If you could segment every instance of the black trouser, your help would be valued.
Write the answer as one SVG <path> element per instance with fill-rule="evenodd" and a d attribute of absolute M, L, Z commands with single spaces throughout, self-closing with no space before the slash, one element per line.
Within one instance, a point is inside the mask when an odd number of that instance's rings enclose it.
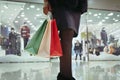
<path fill-rule="evenodd" d="M 24 40 L 24 48 L 25 48 L 29 39 L 27 38 L 23 38 Z"/>
<path fill-rule="evenodd" d="M 82 57 L 81 50 L 75 50 L 75 54 L 76 54 L 75 60 L 77 60 L 77 56 L 79 55 L 80 57 L 80 61 L 81 59 L 81 55 Z"/>

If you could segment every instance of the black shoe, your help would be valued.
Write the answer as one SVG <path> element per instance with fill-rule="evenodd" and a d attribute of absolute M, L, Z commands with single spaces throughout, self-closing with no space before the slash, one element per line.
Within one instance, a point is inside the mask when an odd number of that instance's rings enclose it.
<path fill-rule="evenodd" d="M 57 80 L 74 80 L 76 79 L 72 77 L 72 79 L 65 77 L 63 74 L 59 73 L 57 77 Z"/>

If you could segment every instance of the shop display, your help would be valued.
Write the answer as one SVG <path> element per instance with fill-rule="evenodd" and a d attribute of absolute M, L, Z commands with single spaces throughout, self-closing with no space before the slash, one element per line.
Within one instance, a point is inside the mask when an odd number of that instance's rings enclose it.
<path fill-rule="evenodd" d="M 0 53 L 0 57 L 10 56 L 9 55 L 20 57 L 18 56 L 28 58 L 25 56 L 29 55 L 30 57 L 30 54 L 23 49 L 26 47 L 26 46 L 31 40 L 31 39 L 38 29 L 42 24 L 46 18 L 47 16 L 44 15 L 42 11 L 42 9 L 43 5 L 38 3 L 39 4 L 33 3 L 18 2 L 4 1 L 0 1 L 0 6 L 1 4 L 0 10 L 1 8 L 0 19 L 0 48 L 1 52 Z M 88 12 L 85 14 L 81 16 L 79 34 L 77 40 L 81 41 L 82 45 L 82 57 L 83 57 L 89 56 L 90 59 L 88 60 L 120 60 L 120 34 L 119 36 L 120 30 L 120 13 L 119 11 L 115 11 L 104 9 L 105 10 L 99 9 L 88 9 Z M 11 30 L 10 30 L 13 26 L 15 30 L 16 35 L 11 34 L 9 36 L 9 33 L 11 33 Z M 75 59 L 74 45 L 75 41 L 73 39 L 73 46 L 72 50 L 74 58 Z M 36 45 L 38 48 L 39 44 L 34 44 L 34 43 L 31 45 Z M 37 43 L 38 38 L 35 40 Z M 11 38 L 8 37 L 11 35 Z M 36 49 L 35 52 L 33 53 L 36 53 Z M 21 48 L 22 45 L 22 50 Z M 31 52 L 32 54 L 32 49 Z M 32 57 L 34 56 L 33 54 Z M 13 6 L 14 4 L 14 8 Z"/>

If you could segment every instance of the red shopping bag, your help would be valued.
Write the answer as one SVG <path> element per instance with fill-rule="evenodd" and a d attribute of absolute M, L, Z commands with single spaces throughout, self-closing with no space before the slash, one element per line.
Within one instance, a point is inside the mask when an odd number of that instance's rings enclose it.
<path fill-rule="evenodd" d="M 58 33 L 57 25 L 56 24 L 56 20 L 54 19 L 52 20 L 51 21 L 51 38 L 50 51 L 50 55 L 51 57 L 56 56 L 62 56 L 63 54 L 62 55 L 62 50 L 60 40 Z"/>

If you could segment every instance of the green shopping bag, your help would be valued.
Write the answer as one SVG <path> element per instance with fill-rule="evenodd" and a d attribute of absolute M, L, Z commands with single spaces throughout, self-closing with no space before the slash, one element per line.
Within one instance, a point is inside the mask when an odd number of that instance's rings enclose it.
<path fill-rule="evenodd" d="M 38 53 L 39 47 L 41 43 L 42 38 L 44 34 L 48 21 L 46 19 L 41 26 L 36 32 L 31 39 L 25 48 L 26 51 L 30 52 L 30 54 L 32 54 L 36 55 Z"/>

